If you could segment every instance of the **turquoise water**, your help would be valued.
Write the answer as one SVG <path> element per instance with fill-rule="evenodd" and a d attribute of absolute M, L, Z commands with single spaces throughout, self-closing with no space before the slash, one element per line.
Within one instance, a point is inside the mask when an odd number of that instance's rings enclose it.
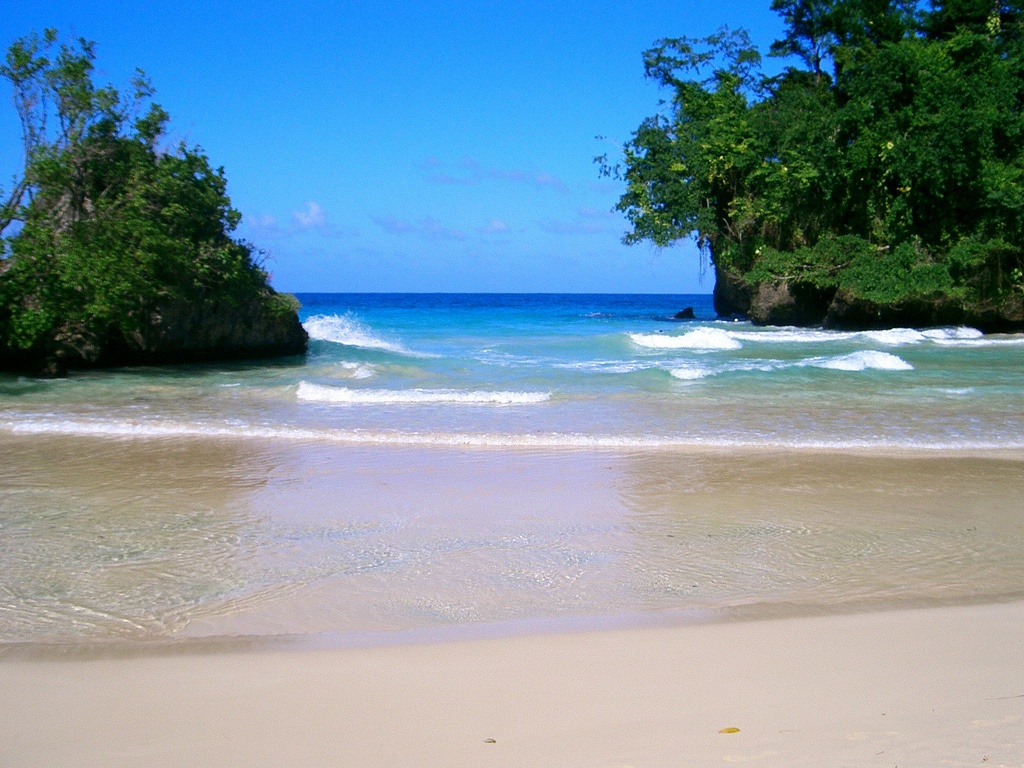
<path fill-rule="evenodd" d="M 0 431 L 82 434 L 230 434 L 369 443 L 571 446 L 754 445 L 827 447 L 1016 448 L 1024 446 L 1024 335 L 983 335 L 971 328 L 902 329 L 859 333 L 767 327 L 715 320 L 709 296 L 324 294 L 303 294 L 302 318 L 312 340 L 306 360 L 150 370 L 134 369 L 76 374 L 62 381 L 0 378 Z M 684 307 L 694 307 L 697 321 L 675 321 L 671 317 Z"/>
<path fill-rule="evenodd" d="M 324 634 L 354 637 L 494 623 L 599 620 L 619 616 L 763 615 L 1022 598 L 1024 566 L 1020 500 L 1024 495 L 1024 335 L 985 335 L 966 327 L 855 333 L 768 327 L 716 320 L 708 296 L 304 295 L 300 296 L 311 341 L 307 358 L 244 363 L 75 373 L 64 380 L 0 377 L 0 643 Z M 673 320 L 686 307 L 694 307 L 696 321 Z"/>

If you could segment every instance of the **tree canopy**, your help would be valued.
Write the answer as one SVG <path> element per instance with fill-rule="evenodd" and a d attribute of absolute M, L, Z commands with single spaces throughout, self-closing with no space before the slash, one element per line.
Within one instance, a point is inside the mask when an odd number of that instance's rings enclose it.
<path fill-rule="evenodd" d="M 127 99 L 112 86 L 98 87 L 93 80 L 95 45 L 88 40 L 62 43 L 54 30 L 15 40 L 0 68 L 0 75 L 10 83 L 22 128 L 24 169 L 6 194 L 0 194 L 0 232 L 4 233 L 0 266 L 0 350 L 4 367 L 61 367 L 141 360 L 155 356 L 186 358 L 201 347 L 184 338 L 167 345 L 177 331 L 168 327 L 169 316 L 181 317 L 183 306 L 216 306 L 252 317 L 279 316 L 294 325 L 295 300 L 273 292 L 251 246 L 230 236 L 241 218 L 228 199 L 223 169 L 213 169 L 201 148 L 167 144 L 168 113 L 150 100 L 154 91 L 141 69 L 132 78 Z M 229 333 L 205 346 L 228 348 L 237 345 Z M 273 348 L 277 342 L 256 341 L 247 346 Z"/>
<path fill-rule="evenodd" d="M 660 113 L 642 122 L 617 162 L 599 157 L 604 172 L 624 179 L 627 188 L 618 205 L 632 225 L 625 242 L 650 241 L 661 246 L 692 235 L 713 261 L 718 278 L 752 291 L 767 280 L 812 290 L 825 305 L 836 296 L 882 306 L 935 298 L 950 306 L 987 306 L 998 315 L 1006 301 L 1019 305 L 1024 288 L 1024 16 L 1017 0 L 937 0 L 926 8 L 911 0 L 773 0 L 772 7 L 786 22 L 786 34 L 770 48 L 789 65 L 775 77 L 761 72 L 762 57 L 744 32 L 725 29 L 705 39 L 663 39 L 643 55 L 647 74 L 671 92 Z M 732 309 L 725 291 L 715 288 L 723 310 Z"/>

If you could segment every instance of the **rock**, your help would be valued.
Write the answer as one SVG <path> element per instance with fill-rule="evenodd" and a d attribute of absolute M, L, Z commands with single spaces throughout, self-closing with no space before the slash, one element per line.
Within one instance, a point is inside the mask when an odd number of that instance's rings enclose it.
<path fill-rule="evenodd" d="M 714 264 L 716 278 L 713 294 L 713 301 L 715 312 L 721 318 L 738 317 L 745 317 L 749 316 L 752 294 L 752 289 L 741 273 L 733 269 Z"/>
<path fill-rule="evenodd" d="M 72 335 L 60 336 L 45 350 L 24 351 L 0 350 L 0 369 L 26 372 L 49 377 L 65 375 L 69 369 L 99 368 L 126 365 L 155 365 L 292 356 L 305 354 L 309 337 L 298 320 L 297 303 L 293 297 L 273 293 L 259 295 L 242 302 L 225 299 L 203 302 L 172 301 L 150 313 L 149 322 L 126 338 L 119 335 L 86 337 Z"/>
<path fill-rule="evenodd" d="M 985 332 L 1014 332 L 1024 330 L 1024 296 L 1013 292 L 999 301 L 987 303 L 966 303 L 945 295 L 918 297 L 911 300 L 892 303 L 880 303 L 853 296 L 844 291 L 838 291 L 829 307 L 823 323 L 828 328 L 855 330 L 906 327 L 916 328 L 955 325 L 965 325 L 977 328 Z"/>
<path fill-rule="evenodd" d="M 758 325 L 822 326 L 833 329 L 856 330 L 908 327 L 918 328 L 951 325 L 967 325 L 987 332 L 1024 332 L 1024 292 L 1014 289 L 988 301 L 966 300 L 957 295 L 937 294 L 883 304 L 853 295 L 847 290 L 819 289 L 809 284 L 780 279 L 751 284 L 737 269 L 716 267 L 714 306 L 719 318 L 743 317 Z"/>
<path fill-rule="evenodd" d="M 820 290 L 806 284 L 794 284 L 784 280 L 758 284 L 752 296 L 749 315 L 753 322 L 760 325 L 792 325 L 801 326 L 821 324 L 832 300 L 835 291 Z"/>
<path fill-rule="evenodd" d="M 693 307 L 687 307 L 677 313 L 672 317 L 677 320 L 691 320 L 696 319 Z"/>
<path fill-rule="evenodd" d="M 227 301 L 198 304 L 180 302 L 164 307 L 154 315 L 152 324 L 144 329 L 123 352 L 130 362 L 188 362 L 221 359 L 250 359 L 304 354 L 308 345 L 308 335 L 301 325 L 293 307 L 287 306 L 287 297 L 275 294 L 278 306 L 254 303 L 244 306 L 233 306 Z"/>

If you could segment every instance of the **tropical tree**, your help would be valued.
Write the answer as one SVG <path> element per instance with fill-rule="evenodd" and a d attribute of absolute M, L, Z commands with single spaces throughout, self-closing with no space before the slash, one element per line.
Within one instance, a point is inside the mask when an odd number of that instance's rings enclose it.
<path fill-rule="evenodd" d="M 648 240 L 662 246 L 691 235 L 710 256 L 720 279 L 750 296 L 766 280 L 811 289 L 825 309 L 833 298 L 892 304 L 934 299 L 960 308 L 1020 301 L 1024 247 L 1024 58 L 1021 8 L 1013 2 L 964 0 L 933 4 L 928 10 L 901 0 L 774 0 L 772 6 L 786 21 L 786 34 L 772 46 L 771 55 L 788 57 L 789 66 L 778 76 L 763 75 L 760 56 L 742 31 L 723 30 L 707 39 L 664 39 L 645 54 L 646 73 L 672 93 L 663 114 L 644 120 L 616 162 L 600 157 L 603 172 L 620 177 L 627 187 L 617 206 L 632 224 L 625 242 Z M 725 310 L 738 294 L 718 291 Z"/>
<path fill-rule="evenodd" d="M 223 169 L 213 169 L 201 149 L 166 144 L 167 112 L 150 100 L 154 90 L 142 71 L 135 71 L 128 99 L 111 86 L 98 87 L 93 80 L 95 45 L 85 40 L 62 44 L 54 30 L 15 40 L 0 71 L 11 85 L 22 127 L 24 166 L 0 208 L 0 230 L 7 230 L 0 270 L 0 350 L 5 350 L 4 366 L 42 365 L 50 368 L 131 360 L 161 347 L 159 337 L 168 335 L 167 317 L 181 315 L 183 306 L 221 305 L 259 313 L 294 314 L 294 304 L 272 291 L 252 247 L 231 237 L 241 217 L 228 200 Z"/>

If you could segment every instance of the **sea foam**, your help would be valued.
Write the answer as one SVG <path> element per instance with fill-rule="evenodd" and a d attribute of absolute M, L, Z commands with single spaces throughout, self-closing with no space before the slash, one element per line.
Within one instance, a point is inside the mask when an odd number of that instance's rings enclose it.
<path fill-rule="evenodd" d="M 629 338 L 636 344 L 643 347 L 657 349 L 725 350 L 734 350 L 742 348 L 742 344 L 728 332 L 714 328 L 699 328 L 681 335 L 630 333 Z"/>
<path fill-rule="evenodd" d="M 687 381 L 694 381 L 706 377 L 713 372 L 703 368 L 692 366 L 686 366 L 672 369 L 668 372 L 675 378 Z"/>
<path fill-rule="evenodd" d="M 761 343 L 823 343 L 853 339 L 857 333 L 783 327 L 781 328 L 766 328 L 761 330 L 745 331 L 725 331 L 729 337 L 737 340 Z"/>
<path fill-rule="evenodd" d="M 551 393 L 541 392 L 469 391 L 412 389 L 406 390 L 371 389 L 357 389 L 320 385 L 302 381 L 297 388 L 296 395 L 298 399 L 306 401 L 345 404 L 456 404 L 479 405 L 515 405 L 540 403 L 550 400 Z"/>
<path fill-rule="evenodd" d="M 888 353 L 871 350 L 867 350 L 828 358 L 820 358 L 804 361 L 800 364 L 826 369 L 844 371 L 863 371 L 869 369 L 897 371 L 913 370 L 913 366 L 898 356 Z"/>
<path fill-rule="evenodd" d="M 343 362 L 339 365 L 343 373 L 347 378 L 360 380 L 372 377 L 377 373 L 373 366 L 367 364 L 350 362 Z"/>
<path fill-rule="evenodd" d="M 400 344 L 379 338 L 352 316 L 348 315 L 318 315 L 308 318 L 302 325 L 312 339 L 331 342 L 360 348 L 381 350 L 408 355 L 413 353 Z"/>

